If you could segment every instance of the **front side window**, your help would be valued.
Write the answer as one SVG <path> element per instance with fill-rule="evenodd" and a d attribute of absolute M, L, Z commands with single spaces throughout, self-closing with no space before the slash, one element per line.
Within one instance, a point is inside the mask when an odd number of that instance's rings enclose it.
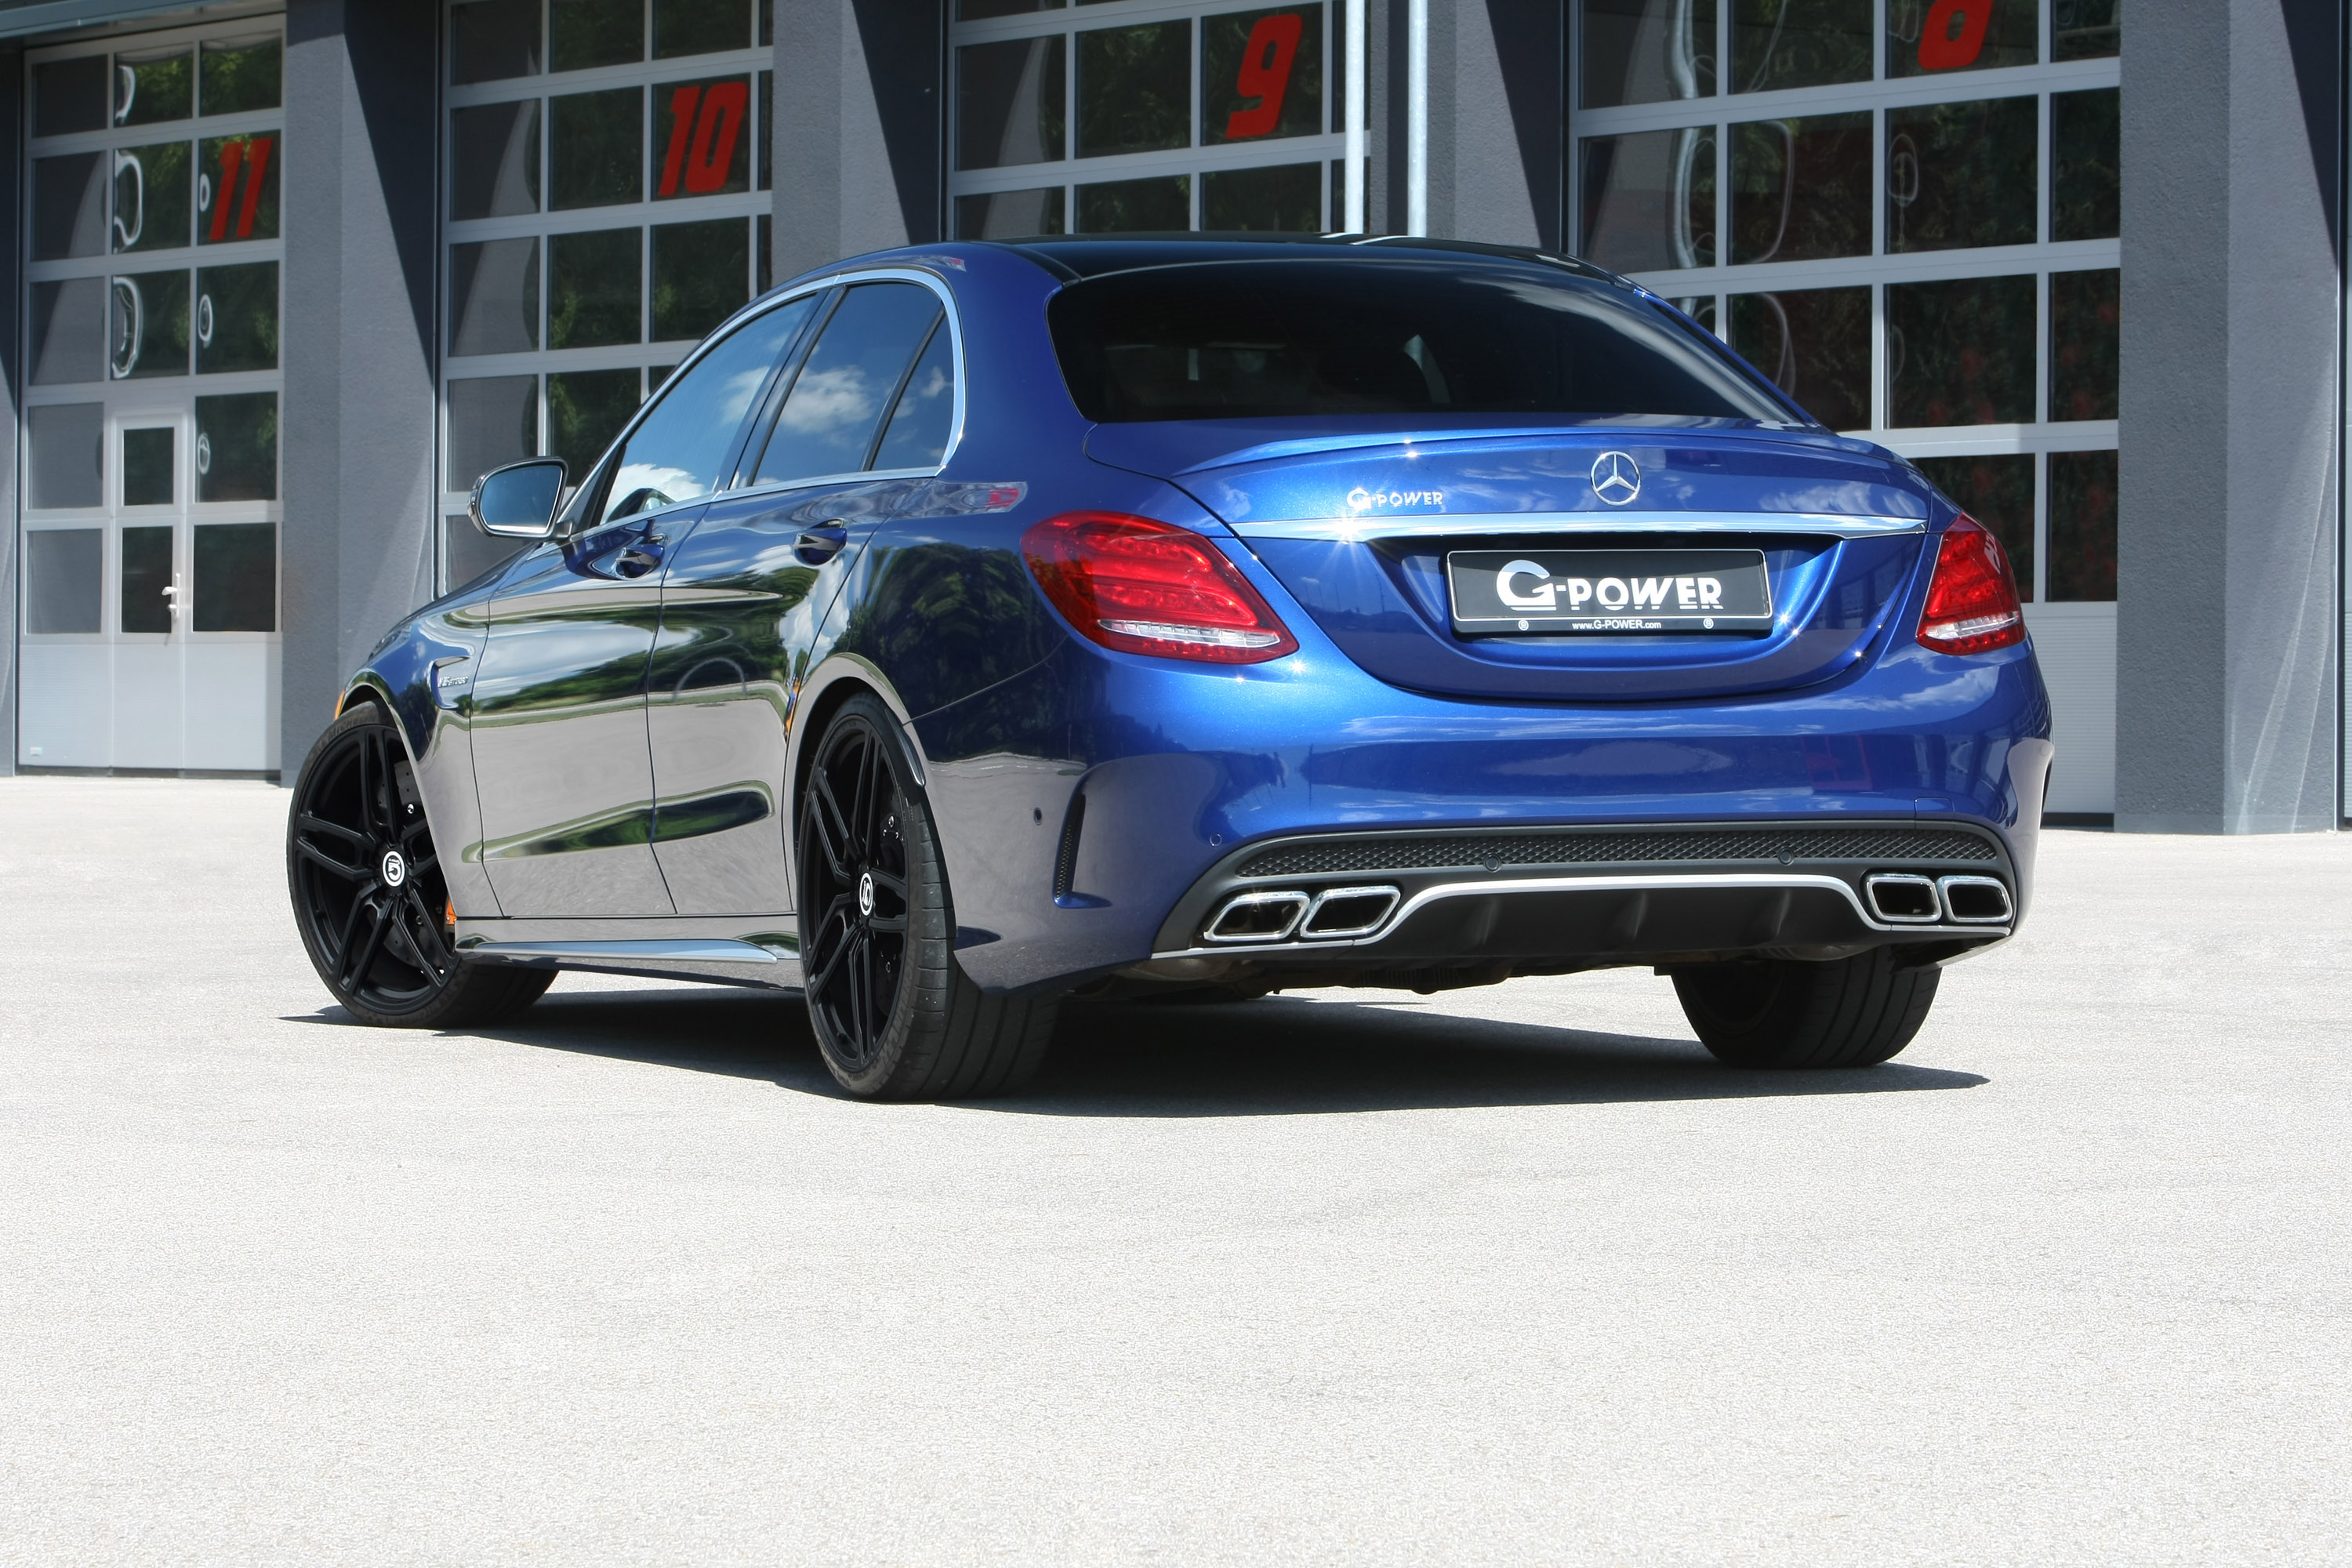
<path fill-rule="evenodd" d="M 781 358 L 814 309 L 815 297 L 810 295 L 767 311 L 737 328 L 662 392 L 656 405 L 628 438 L 606 496 L 602 520 L 609 521 L 692 500 L 713 491 L 728 477 L 721 472 L 751 409 Z"/>

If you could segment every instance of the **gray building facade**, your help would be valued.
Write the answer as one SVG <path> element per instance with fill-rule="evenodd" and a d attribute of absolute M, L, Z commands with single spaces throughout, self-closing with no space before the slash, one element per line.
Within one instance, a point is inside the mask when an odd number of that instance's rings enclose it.
<path fill-rule="evenodd" d="M 1402 232 L 1568 249 L 1637 279 L 1714 329 L 1823 420 L 1909 456 L 2009 545 L 2057 710 L 2053 812 L 2140 830 L 2221 832 L 2334 829 L 2347 818 L 2345 458 L 2346 18 L 2326 0 L 322 0 L 173 7 L 107 0 L 0 0 L 0 120 L 9 142 L 0 390 L 11 438 L 0 465 L 0 715 L 9 770 L 273 773 L 296 763 L 331 715 L 341 677 L 401 614 L 499 558 L 462 519 L 465 492 L 487 467 L 542 451 L 584 465 L 708 327 L 769 282 L 856 251 L 946 239 L 1169 227 Z"/>

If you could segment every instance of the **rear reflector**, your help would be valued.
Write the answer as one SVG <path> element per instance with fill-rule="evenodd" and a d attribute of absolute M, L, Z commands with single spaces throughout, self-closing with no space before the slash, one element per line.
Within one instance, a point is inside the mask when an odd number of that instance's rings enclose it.
<path fill-rule="evenodd" d="M 1965 513 L 1955 520 L 1942 535 L 1916 639 L 1925 647 L 1947 654 L 1977 654 L 2013 646 L 2026 637 L 2020 599 L 2009 563 L 1996 537 Z"/>
<path fill-rule="evenodd" d="M 1040 521 L 1024 532 L 1023 546 L 1027 564 L 1049 600 L 1080 634 L 1103 646 L 1129 652 L 1198 661 L 1234 664 L 1261 662 L 1295 653 L 1298 644 L 1264 599 L 1209 540 L 1186 529 L 1137 516 L 1074 511 Z"/>

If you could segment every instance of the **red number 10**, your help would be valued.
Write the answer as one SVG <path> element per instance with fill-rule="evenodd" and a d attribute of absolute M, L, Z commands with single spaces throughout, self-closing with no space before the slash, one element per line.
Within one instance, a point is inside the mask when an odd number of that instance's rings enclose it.
<path fill-rule="evenodd" d="M 657 187 L 657 195 L 667 198 L 679 194 L 681 180 L 688 194 L 708 194 L 720 190 L 727 183 L 748 105 L 748 85 L 740 80 L 721 81 L 708 88 L 686 85 L 674 90 L 671 106 L 673 124 Z"/>

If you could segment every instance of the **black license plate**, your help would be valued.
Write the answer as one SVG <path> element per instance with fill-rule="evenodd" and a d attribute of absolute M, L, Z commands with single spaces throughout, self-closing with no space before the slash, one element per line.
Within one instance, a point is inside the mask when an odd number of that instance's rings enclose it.
<path fill-rule="evenodd" d="M 1762 552 L 1753 550 L 1453 551 L 1445 557 L 1454 631 L 1467 635 L 1763 632 L 1770 628 L 1774 613 Z"/>

